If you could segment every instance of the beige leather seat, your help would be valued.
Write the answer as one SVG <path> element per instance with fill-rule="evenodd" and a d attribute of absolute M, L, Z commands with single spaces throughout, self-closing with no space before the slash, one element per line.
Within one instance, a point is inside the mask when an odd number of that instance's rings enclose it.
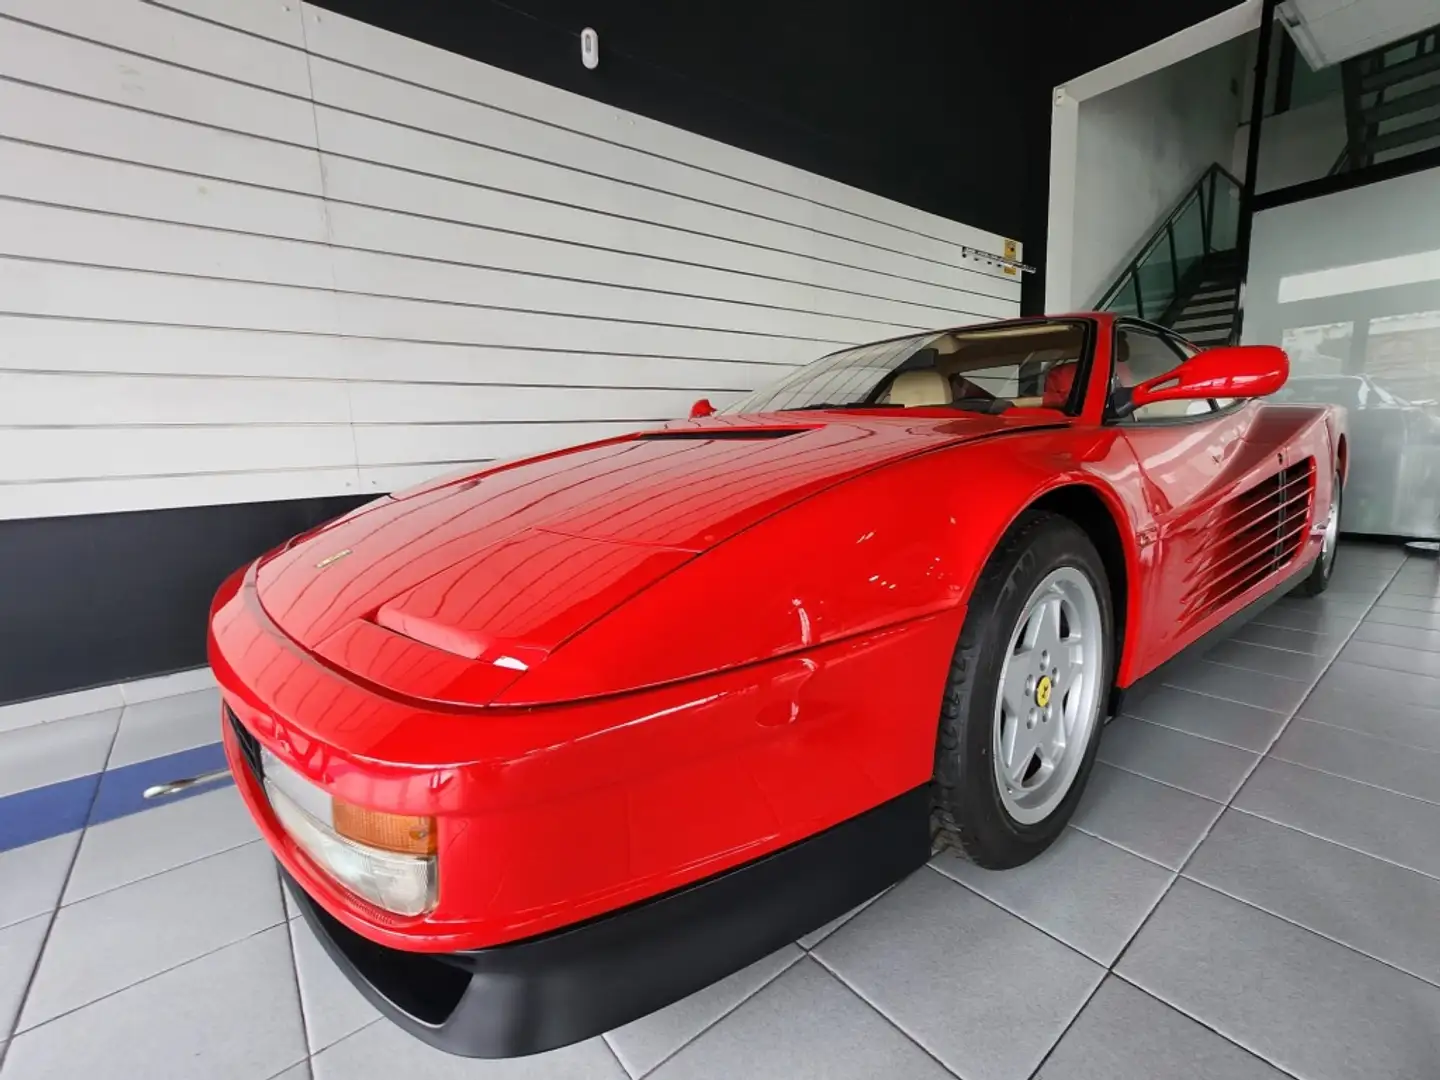
<path fill-rule="evenodd" d="M 917 370 L 900 374 L 892 382 L 885 396 L 886 403 L 908 407 L 943 406 L 953 403 L 953 396 L 949 379 L 935 370 Z"/>
<path fill-rule="evenodd" d="M 1203 400 L 1182 400 L 1155 402 L 1138 409 L 1134 415 L 1137 420 L 1171 419 L 1208 413 L 1210 409 L 1208 402 Z"/>

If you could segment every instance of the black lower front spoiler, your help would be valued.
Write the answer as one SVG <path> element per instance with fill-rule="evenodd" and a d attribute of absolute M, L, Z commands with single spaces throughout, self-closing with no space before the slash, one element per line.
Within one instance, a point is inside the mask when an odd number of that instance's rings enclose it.
<path fill-rule="evenodd" d="M 546 935 L 486 949 L 438 955 L 405 952 L 380 946 L 344 927 L 290 881 L 301 911 L 332 959 L 383 1014 L 425 1042 L 456 1055 L 491 1058 L 528 1055 L 587 1039 L 643 1016 L 723 978 L 831 920 L 923 865 L 930 856 L 928 787 L 922 786 L 852 819 L 760 859 L 655 898 Z"/>

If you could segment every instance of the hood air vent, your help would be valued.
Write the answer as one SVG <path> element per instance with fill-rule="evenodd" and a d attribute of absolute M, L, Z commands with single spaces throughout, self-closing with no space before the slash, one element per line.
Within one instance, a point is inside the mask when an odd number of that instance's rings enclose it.
<path fill-rule="evenodd" d="M 752 441 L 776 439 L 804 433 L 808 428 L 758 428 L 681 429 L 644 432 L 633 437 L 639 441 L 662 441 L 666 440 L 685 441 Z"/>

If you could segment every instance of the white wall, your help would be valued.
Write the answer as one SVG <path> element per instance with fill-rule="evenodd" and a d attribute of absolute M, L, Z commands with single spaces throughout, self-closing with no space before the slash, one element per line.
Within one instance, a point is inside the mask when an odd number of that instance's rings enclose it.
<path fill-rule="evenodd" d="M 304 5 L 273 0 L 0 0 L 0 519 L 389 490 L 462 463 L 508 457 L 682 415 L 697 395 L 726 400 L 840 344 L 1018 313 L 1019 281 L 965 251 L 1003 251 L 1003 239 Z"/>
<path fill-rule="evenodd" d="M 1343 98 L 1337 95 L 1302 107 L 1266 117 L 1261 126 L 1261 144 L 1256 185 L 1256 193 L 1264 193 L 1327 175 L 1347 143 L 1347 133 Z M 1243 177 L 1246 168 L 1250 127 L 1248 122 L 1236 131 L 1233 155 L 1235 176 Z"/>
<path fill-rule="evenodd" d="M 1047 291 L 1047 303 L 1059 307 L 1084 307 L 1096 301 L 1166 213 L 1211 163 L 1231 163 L 1236 128 L 1240 118 L 1240 99 L 1230 86 L 1243 76 L 1244 45 L 1234 40 L 1082 101 L 1077 104 L 1074 187 L 1067 294 L 1062 297 Z M 1052 244 L 1057 222 L 1051 221 Z"/>

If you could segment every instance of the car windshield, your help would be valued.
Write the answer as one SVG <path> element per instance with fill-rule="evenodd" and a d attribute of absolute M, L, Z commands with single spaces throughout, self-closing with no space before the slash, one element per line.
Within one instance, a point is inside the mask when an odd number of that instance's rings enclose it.
<path fill-rule="evenodd" d="M 923 334 L 849 349 L 828 355 L 797 370 L 774 384 L 750 394 L 722 411 L 732 414 L 830 408 L 877 408 L 935 407 L 994 413 L 1013 407 L 1043 407 L 1072 411 L 1079 405 L 1075 387 L 1087 340 L 1086 325 L 1073 320 L 1001 324 Z"/>

